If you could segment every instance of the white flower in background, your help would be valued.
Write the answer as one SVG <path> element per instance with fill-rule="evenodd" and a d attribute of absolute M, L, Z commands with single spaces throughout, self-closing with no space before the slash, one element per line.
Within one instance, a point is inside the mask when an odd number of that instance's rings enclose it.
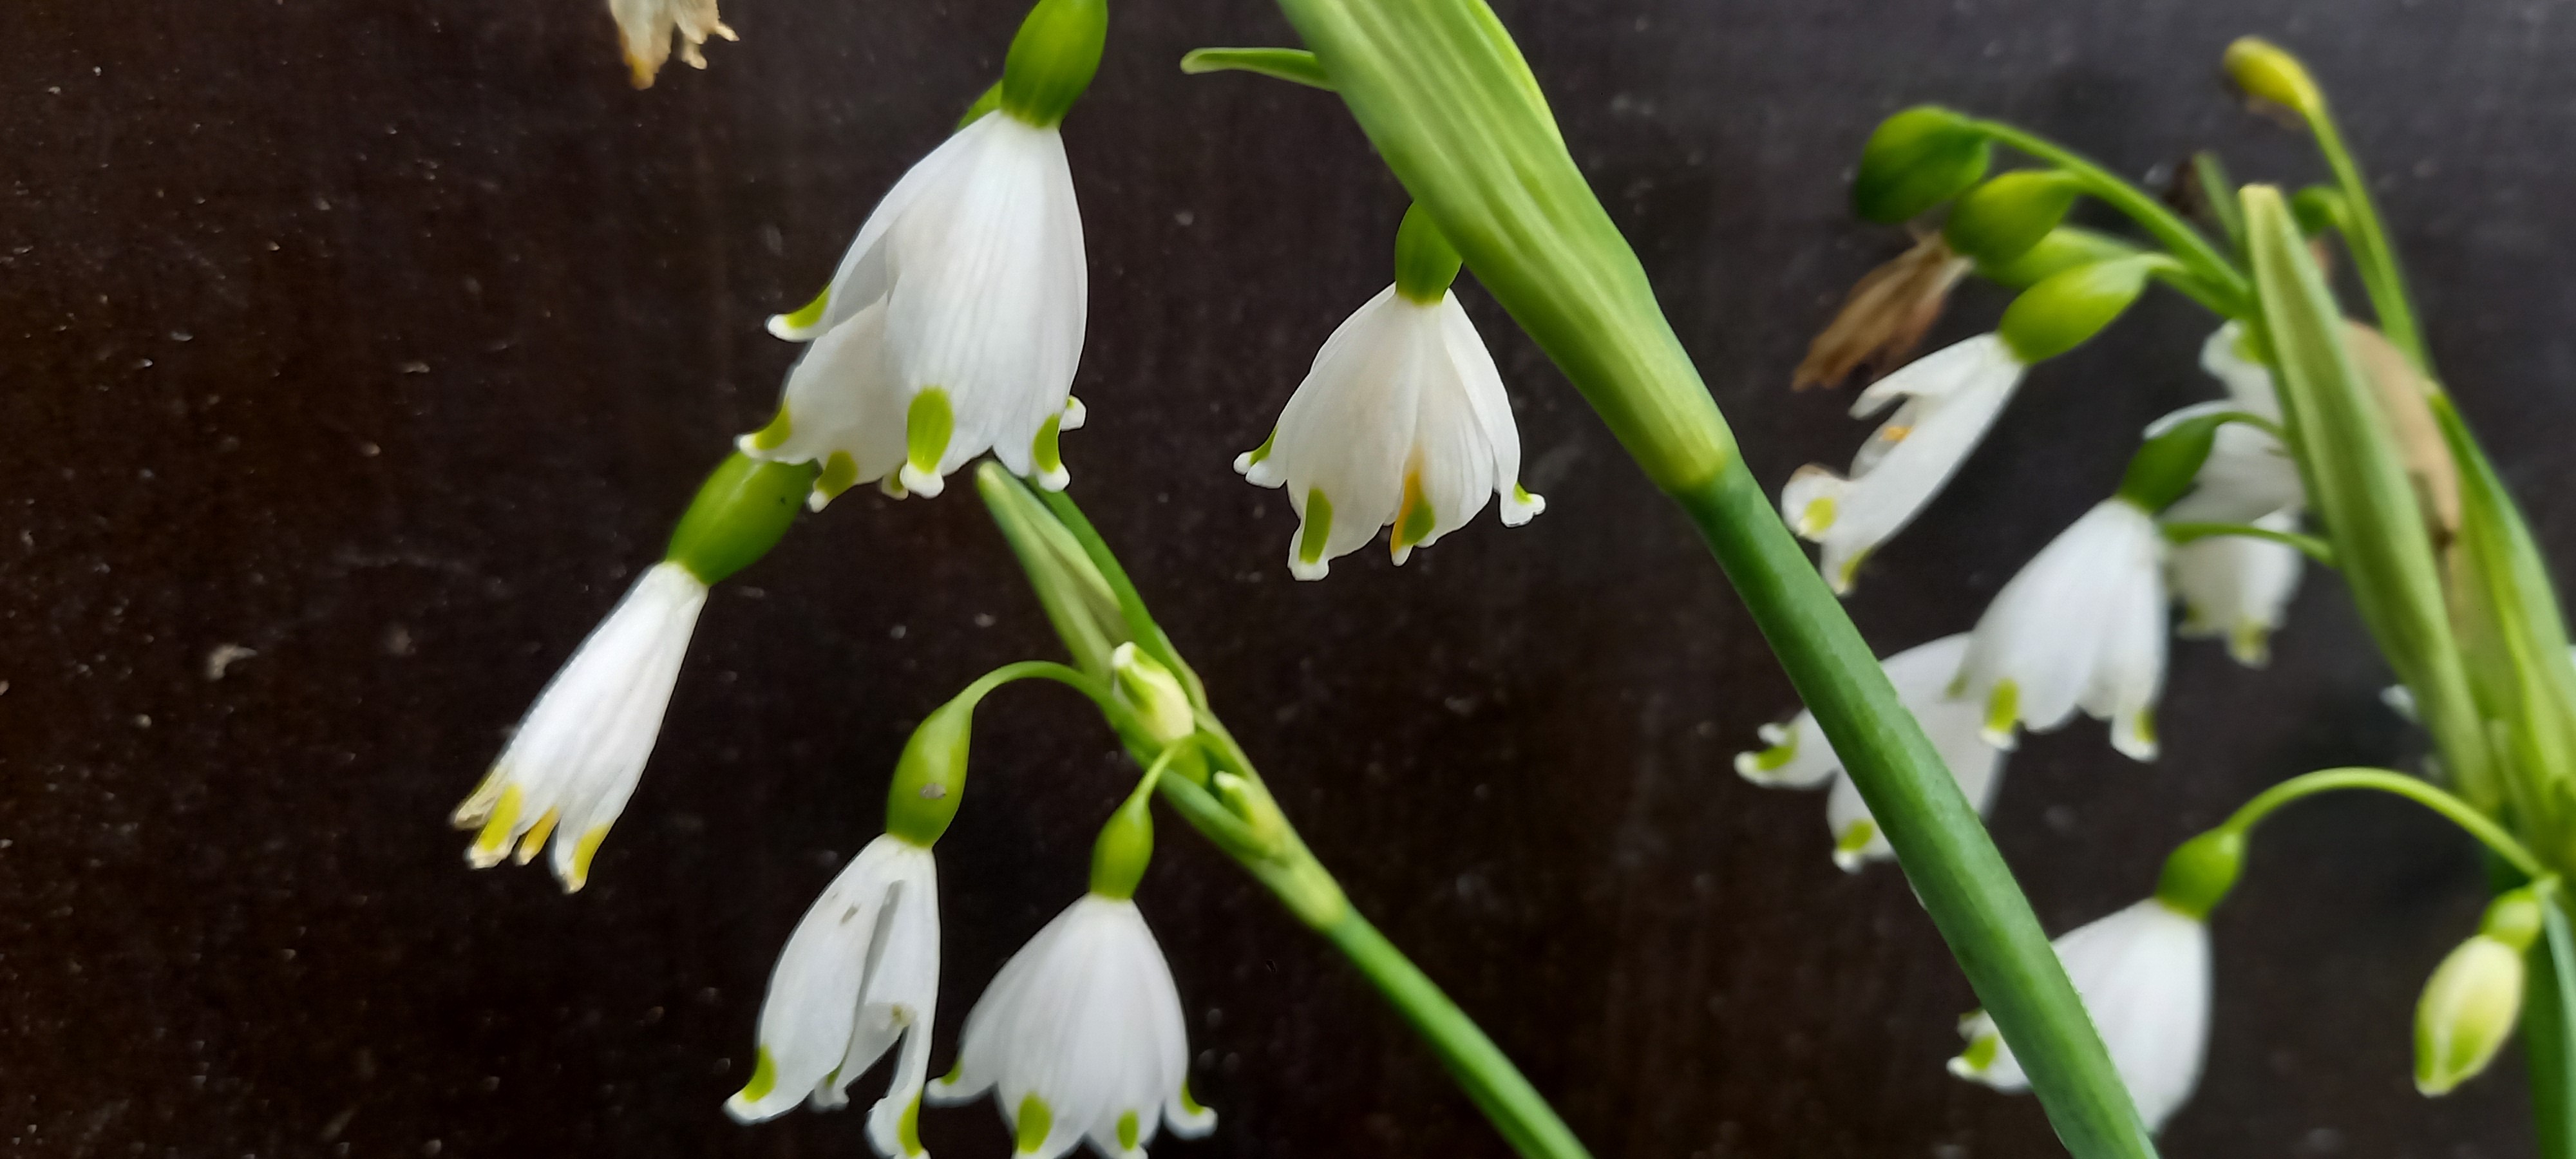
<path fill-rule="evenodd" d="M 1964 633 L 1932 641 L 1887 658 L 1882 664 L 1902 703 L 1929 736 L 1974 809 L 1985 814 L 1996 792 L 2003 752 L 1982 736 L 1983 709 L 1977 700 L 1950 696 L 1971 638 Z M 1869 861 L 1893 857 L 1893 852 L 1810 711 L 1802 711 L 1787 724 L 1764 726 L 1761 735 L 1771 748 L 1737 755 L 1735 768 L 1747 781 L 1772 787 L 1811 788 L 1831 780 L 1827 817 L 1836 865 L 1855 873 Z"/>
<path fill-rule="evenodd" d="M 707 65 L 698 48 L 712 35 L 731 41 L 737 39 L 734 31 L 720 21 L 716 0 L 609 0 L 608 8 L 618 28 L 621 46 L 636 88 L 649 87 L 671 54 L 674 34 L 679 37 L 681 59 L 691 67 L 702 69 Z"/>
<path fill-rule="evenodd" d="M 2167 601 L 2164 572 L 2167 544 L 2154 518 L 2131 502 L 2117 497 L 2097 505 L 2049 544 L 2004 586 L 1974 628 L 1957 690 L 1984 704 L 1986 735 L 1993 744 L 2010 747 L 2016 722 L 2039 732 L 2060 727 L 2078 707 L 2112 723 L 2112 744 L 2134 760 L 2153 760 L 2157 750 L 2152 715 L 2162 684 L 2166 657 Z"/>
<path fill-rule="evenodd" d="M 2180 522 L 2249 522 L 2284 511 L 2303 510 L 2307 498 L 2296 464 L 2275 434 L 2252 424 L 2232 421 L 2217 428 L 2209 455 L 2194 478 L 2194 489 L 2164 512 L 2165 519 Z M 2247 413 L 2277 424 L 2283 417 L 2269 369 L 2245 356 L 2241 324 L 2229 321 L 2203 343 L 2202 367 L 2226 386 L 2231 398 L 2187 407 L 2160 418 L 2146 432 L 2150 438 L 2187 419 L 2206 414 L 2231 411 Z"/>
<path fill-rule="evenodd" d="M 1367 544 L 1381 527 L 1393 526 L 1390 550 L 1396 564 L 1472 519 L 1492 496 L 1499 496 L 1501 521 L 1519 527 L 1544 509 L 1544 499 L 1519 487 L 1520 443 L 1510 405 L 1494 362 L 1454 294 L 1444 290 L 1435 301 L 1418 301 L 1390 285 L 1336 328 L 1284 409 L 1268 441 L 1235 459 L 1234 468 L 1256 486 L 1285 487 L 1301 522 L 1289 545 L 1289 569 L 1300 580 L 1326 576 L 1330 560 Z"/>
<path fill-rule="evenodd" d="M 1017 1141 L 1016 1155 L 1054 1159 L 1087 1138 L 1098 1153 L 1110 1159 L 1137 1159 L 1165 1121 L 1177 1136 L 1198 1137 L 1214 1127 L 1214 1113 L 1194 1103 L 1186 1089 L 1188 1054 L 1184 1018 L 1170 970 L 1134 901 L 1090 893 L 1067 908 L 1006 963 L 966 1019 L 956 1069 L 929 1087 L 931 1100 L 944 1104 L 969 1101 L 991 1090 Z"/>
<path fill-rule="evenodd" d="M 658 736 L 659 727 L 708 588 L 680 563 L 664 562 L 646 571 L 547 685 L 485 779 L 452 816 L 458 828 L 481 829 L 466 855 L 477 869 L 496 865 L 515 849 L 518 862 L 526 864 L 552 836 L 551 869 L 568 892 L 584 886 L 595 851 L 629 799 Z"/>
<path fill-rule="evenodd" d="M 879 481 L 892 493 L 939 494 L 946 475 L 988 449 L 1012 472 L 1059 490 L 1068 480 L 1056 446 L 1059 432 L 1081 426 L 1085 411 L 1069 394 L 1085 331 L 1087 282 L 1080 216 L 1060 134 L 997 110 L 958 131 L 902 178 L 867 219 L 824 294 L 799 312 L 770 319 L 773 334 L 813 344 L 791 371 L 779 413 L 766 428 L 737 440 L 744 454 L 777 462 L 823 464 L 811 501 L 817 507 L 857 482 Z"/>
<path fill-rule="evenodd" d="M 1902 398 L 1903 404 L 1857 452 L 1848 478 L 1814 464 L 1799 469 L 1782 491 L 1782 515 L 1802 538 L 1821 544 L 1820 567 L 1835 592 L 1848 592 L 1858 566 L 1882 543 L 1906 526 L 1941 489 L 1980 441 L 2028 369 L 1998 334 L 1985 334 L 1956 344 L 1911 363 L 1867 388 L 1853 406 L 1854 417 L 1870 417 Z"/>
<path fill-rule="evenodd" d="M 2242 536 L 2208 536 L 2171 548 L 2170 570 L 2173 587 L 2187 610 L 2179 632 L 2186 637 L 2224 637 L 2232 656 L 2244 665 L 2258 667 L 2268 660 L 2268 639 L 2282 622 L 2303 570 L 2303 558 L 2298 550 L 2277 542 Z M 2296 513 L 2282 510 L 2253 521 L 2253 526 L 2286 533 L 2297 529 Z"/>
<path fill-rule="evenodd" d="M 2056 938 L 2054 946 L 2146 1125 L 2156 1131 L 2190 1097 L 2201 1074 L 2209 1031 L 2211 952 L 2206 924 L 2157 899 L 2150 898 Z M 1961 1032 L 1969 1044 L 1948 1066 L 1953 1074 L 2007 1092 L 2026 1090 L 2027 1078 L 1989 1017 L 1981 1011 L 1962 1019 Z"/>
<path fill-rule="evenodd" d="M 930 849 L 886 834 L 865 847 L 807 911 L 782 951 L 760 1013 L 755 1071 L 746 1086 L 727 1101 L 726 1112 L 741 1123 L 765 1120 L 786 1112 L 809 1096 L 817 1110 L 842 1106 L 846 1086 L 900 1041 L 889 1093 L 872 1107 L 867 1126 L 871 1144 L 886 1156 L 921 1156 L 916 1127 L 927 1067 L 938 988 L 940 942 L 935 864 Z"/>

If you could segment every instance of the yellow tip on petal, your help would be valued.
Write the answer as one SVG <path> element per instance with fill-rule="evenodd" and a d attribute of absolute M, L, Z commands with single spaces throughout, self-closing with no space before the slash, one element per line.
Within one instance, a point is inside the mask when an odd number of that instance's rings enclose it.
<path fill-rule="evenodd" d="M 559 819 L 559 810 L 549 808 L 521 838 L 515 857 L 516 864 L 525 865 L 532 861 L 553 831 Z"/>
<path fill-rule="evenodd" d="M 563 878 L 563 888 L 566 893 L 578 892 L 586 883 L 593 859 L 609 828 L 605 823 L 593 827 L 584 833 L 578 841 L 567 875 Z"/>
<path fill-rule="evenodd" d="M 522 805 L 522 789 L 512 784 L 500 793 L 476 839 L 468 851 L 468 861 L 477 868 L 486 868 L 496 865 L 506 857 Z"/>

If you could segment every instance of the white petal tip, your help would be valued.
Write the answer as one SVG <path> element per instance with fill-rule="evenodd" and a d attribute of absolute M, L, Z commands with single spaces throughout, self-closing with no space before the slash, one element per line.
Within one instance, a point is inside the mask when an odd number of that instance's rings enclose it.
<path fill-rule="evenodd" d="M 1087 422 L 1087 407 L 1077 398 L 1069 396 L 1060 414 L 1058 427 L 1060 431 L 1069 431 L 1079 429 Z"/>
<path fill-rule="evenodd" d="M 1831 855 L 1833 863 L 1840 869 L 1848 874 L 1857 874 L 1866 867 L 1870 859 L 1863 853 L 1837 849 Z"/>
<path fill-rule="evenodd" d="M 937 497 L 944 488 L 944 477 L 936 472 L 922 471 L 906 463 L 900 470 L 898 476 L 901 485 L 907 493 L 928 497 Z"/>
<path fill-rule="evenodd" d="M 1061 466 L 1054 469 L 1040 471 L 1033 476 L 1033 482 L 1041 489 L 1051 492 L 1060 492 L 1066 489 L 1070 480 L 1069 472 Z"/>
<path fill-rule="evenodd" d="M 1329 563 L 1325 561 L 1307 562 L 1292 560 L 1288 566 L 1293 577 L 1302 581 L 1320 580 L 1326 577 L 1329 571 Z"/>
<path fill-rule="evenodd" d="M 1238 454 L 1232 461 L 1233 470 L 1239 475 L 1248 476 L 1255 464 L 1251 451 Z"/>
<path fill-rule="evenodd" d="M 1547 505 L 1544 496 L 1525 492 L 1515 495 L 1507 492 L 1499 510 L 1499 517 L 1506 527 L 1516 527 L 1524 525 L 1546 510 Z"/>
<path fill-rule="evenodd" d="M 1973 1066 L 1963 1054 L 1948 1060 L 1947 1067 L 1948 1072 L 1955 1077 L 1972 1082 L 1985 1082 L 1983 1071 Z"/>

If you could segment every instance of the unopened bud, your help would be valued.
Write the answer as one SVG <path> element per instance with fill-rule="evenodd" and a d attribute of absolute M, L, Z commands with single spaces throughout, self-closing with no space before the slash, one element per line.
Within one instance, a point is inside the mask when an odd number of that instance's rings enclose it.
<path fill-rule="evenodd" d="M 1881 123 L 1865 145 L 1853 187 L 1853 210 L 1866 220 L 1889 224 L 1902 223 L 1953 197 L 1981 179 L 1991 164 L 1991 141 L 1960 114 L 1933 106 L 1921 106 L 1900 112 Z"/>
<path fill-rule="evenodd" d="M 2250 97 L 2288 109 L 2304 118 L 2323 111 L 2323 96 L 2303 65 L 2293 56 L 2262 38 L 2247 36 L 2232 43 L 2223 56 L 2223 67 L 2231 79 Z"/>
<path fill-rule="evenodd" d="M 2078 226 L 2060 226 L 2046 233 L 2038 242 L 2009 262 L 1978 262 L 1976 270 L 1983 277 L 2010 288 L 2023 289 L 2073 267 L 2140 255 L 2138 247 L 2112 236 Z"/>
<path fill-rule="evenodd" d="M 1194 707 L 1172 671 L 1130 641 L 1119 644 L 1111 653 L 1113 691 L 1119 701 L 1135 711 L 1149 735 L 1160 745 L 1170 745 L 1197 732 Z"/>
<path fill-rule="evenodd" d="M 2218 427 L 2242 417 L 2234 411 L 2195 414 L 2149 433 L 2149 437 L 2130 460 L 2117 494 L 2151 514 L 2160 513 L 2189 491 L 2213 447 Z"/>
<path fill-rule="evenodd" d="M 2518 1022 L 2526 981 L 2525 953 L 2541 927 L 2540 901 L 2527 889 L 2505 895 L 2490 906 L 2479 932 L 2456 947 L 2433 972 L 2418 1003 L 2415 1028 L 2415 1083 L 2424 1096 L 2441 1096 L 2485 1070 Z"/>
<path fill-rule="evenodd" d="M 1982 263 L 2007 264 L 2027 253 L 2063 221 L 2081 191 L 2076 178 L 2060 170 L 2027 170 L 2002 174 L 1975 187 L 1956 202 L 1943 230 L 1953 249 Z"/>
<path fill-rule="evenodd" d="M 2162 255 L 2143 255 L 2074 267 L 2049 276 L 2019 295 L 2007 308 L 1997 330 L 2000 337 L 2013 354 L 2028 365 L 2061 355 L 2090 339 L 2120 315 L 2142 292 L 2148 274 L 2172 260 Z"/>
<path fill-rule="evenodd" d="M 973 711 L 984 689 L 973 688 L 935 710 L 913 731 L 900 756 L 888 790 L 886 832 L 926 848 L 936 842 L 952 821 L 960 803 L 967 774 Z"/>

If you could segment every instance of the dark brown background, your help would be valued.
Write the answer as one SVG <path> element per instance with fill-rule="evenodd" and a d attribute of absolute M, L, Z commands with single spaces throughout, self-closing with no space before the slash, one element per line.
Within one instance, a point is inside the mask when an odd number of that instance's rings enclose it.
<path fill-rule="evenodd" d="M 972 498 L 894 504 L 855 492 L 712 600 L 646 781 L 578 898 L 531 869 L 468 873 L 444 819 L 547 676 L 644 563 L 729 434 L 758 424 L 793 353 L 759 322 L 812 293 L 875 198 L 995 74 L 1018 3 L 736 0 L 711 69 L 629 92 L 598 0 L 15 0 L 0 17 L 0 1136 L 22 1155 L 859 1155 L 859 1114 L 727 1122 L 771 959 L 800 911 L 878 822 L 884 772 L 915 717 L 986 666 L 1054 647 Z M 1108 62 L 1067 132 L 1093 258 L 1088 428 L 1066 440 L 1076 484 L 1318 849 L 1361 905 L 1486 1024 L 1601 1155 L 2026 1156 L 2053 1146 L 2037 1107 L 1944 1076 L 1966 990 L 1897 874 L 1832 868 L 1816 796 L 1754 790 L 1727 765 L 1790 695 L 1715 569 L 1545 362 L 1469 289 L 1514 391 L 1545 518 L 1511 533 L 1486 518 L 1399 571 L 1366 552 L 1312 586 L 1285 576 L 1286 503 L 1231 476 L 1335 320 L 1383 284 L 1401 197 L 1330 97 L 1248 77 L 1183 78 L 1172 64 L 1198 44 L 1286 42 L 1284 23 L 1258 0 L 1120 0 Z M 2213 65 L 2233 35 L 2266 31 L 2309 54 L 2377 172 L 2449 379 L 2562 559 L 2576 544 L 2567 494 L 2576 10 L 2565 3 L 1519 0 L 1502 8 L 1766 482 L 1858 443 L 1840 397 L 1786 392 L 1788 369 L 1843 287 L 1898 243 L 1842 211 L 1850 157 L 1879 115 L 1927 98 L 2022 120 L 2141 176 L 2207 144 L 2252 178 L 2315 179 L 2299 141 L 2232 106 Z M 2217 1035 L 2202 1093 L 2167 1133 L 2175 1155 L 2507 1156 L 2528 1150 L 2518 1062 L 2438 1104 L 2410 1092 L 2407 1019 L 2419 979 L 2475 919 L 2477 864 L 2463 841 L 2401 805 L 2335 800 L 2277 821 L 2218 928 Z M 2164 849 L 2266 782 L 2323 763 L 2402 760 L 2415 743 L 2374 701 L 2384 676 L 2335 584 L 2312 582 L 2269 672 L 2240 671 L 2207 643 L 2177 652 L 2161 763 L 2133 766 L 2080 724 L 2015 755 L 1994 827 L 2053 931 L 2139 897 Z M 1502 1147 L 1368 990 L 1219 858 L 1173 826 L 1144 898 L 1182 982 L 1217 1135 L 1172 1155 L 1499 1155 Z M 1875 563 L 1851 610 L 1886 649 L 1964 628 L 2013 567 L 2109 488 L 2145 419 L 2214 390 L 2191 366 L 2205 318 L 2158 297 L 2099 343 L 2041 372 L 1949 495 Z M 999 960 L 1079 890 L 1090 830 L 1126 779 L 1096 721 L 1036 688 L 987 713 L 974 799 L 942 850 L 949 971 L 940 1049 Z M 984 1107 L 927 1118 L 938 1154 L 1000 1155 L 1005 1137 Z M 1944 333 L 1987 325 L 2001 296 L 1973 290 Z"/>

